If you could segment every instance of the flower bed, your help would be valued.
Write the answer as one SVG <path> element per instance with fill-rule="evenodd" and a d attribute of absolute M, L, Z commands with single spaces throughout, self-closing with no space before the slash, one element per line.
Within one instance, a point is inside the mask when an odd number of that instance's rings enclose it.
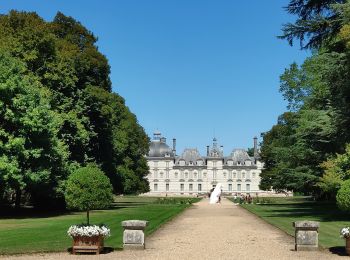
<path fill-rule="evenodd" d="M 104 238 L 110 236 L 110 230 L 107 226 L 103 225 L 73 225 L 68 229 L 67 234 L 73 238 L 73 244 L 72 251 L 74 255 L 78 252 L 93 252 L 99 254 L 103 250 L 104 242 Z"/>

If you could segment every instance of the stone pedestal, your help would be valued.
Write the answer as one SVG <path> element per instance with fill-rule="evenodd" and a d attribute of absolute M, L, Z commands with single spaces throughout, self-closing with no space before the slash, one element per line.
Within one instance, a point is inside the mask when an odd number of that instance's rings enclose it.
<path fill-rule="evenodd" d="M 315 221 L 295 221 L 297 222 L 293 222 L 293 227 L 295 227 L 295 250 L 298 251 L 313 251 L 318 250 L 318 229 L 320 225 L 320 223 Z"/>
<path fill-rule="evenodd" d="M 122 221 L 122 225 L 124 229 L 123 236 L 123 248 L 126 249 L 145 249 L 145 237 L 144 230 L 148 224 L 148 221 L 140 220 L 125 220 L 127 221 Z"/>

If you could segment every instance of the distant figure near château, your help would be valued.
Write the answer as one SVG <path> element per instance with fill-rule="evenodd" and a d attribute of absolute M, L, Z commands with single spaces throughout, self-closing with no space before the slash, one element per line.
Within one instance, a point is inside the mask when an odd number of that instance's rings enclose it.
<path fill-rule="evenodd" d="M 221 198 L 222 189 L 222 185 L 219 183 L 218 183 L 215 188 L 213 192 L 212 191 L 210 198 L 210 202 L 208 203 L 212 204 L 215 204 L 220 202 Z"/>

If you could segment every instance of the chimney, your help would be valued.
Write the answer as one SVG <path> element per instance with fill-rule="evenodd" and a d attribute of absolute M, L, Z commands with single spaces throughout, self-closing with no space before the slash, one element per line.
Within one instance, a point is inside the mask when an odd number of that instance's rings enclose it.
<path fill-rule="evenodd" d="M 177 139 L 173 138 L 173 149 L 174 157 L 176 154 L 176 140 Z"/>
<path fill-rule="evenodd" d="M 209 156 L 209 146 L 207 146 L 207 156 Z"/>
<path fill-rule="evenodd" d="M 257 140 L 257 139 L 256 135 L 253 139 L 254 141 L 254 158 L 257 158 L 258 156 Z"/>

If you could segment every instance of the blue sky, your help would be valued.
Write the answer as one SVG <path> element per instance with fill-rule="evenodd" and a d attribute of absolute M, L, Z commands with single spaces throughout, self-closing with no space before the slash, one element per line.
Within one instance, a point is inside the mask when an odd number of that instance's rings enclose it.
<path fill-rule="evenodd" d="M 215 135 L 227 154 L 235 147 L 246 148 L 252 146 L 252 138 L 269 129 L 275 124 L 278 116 L 286 110 L 286 104 L 279 92 L 279 76 L 289 64 L 295 61 L 301 63 L 309 53 L 299 50 L 299 46 L 291 47 L 286 42 L 276 38 L 281 32 L 282 24 L 293 21 L 294 17 L 287 15 L 283 8 L 289 2 L 285 0 L 274 1 L 194 0 L 93 0 L 56 0 L 52 1 L 36 0 L 2 0 L 0 4 L 0 13 L 6 13 L 12 9 L 36 12 L 46 20 L 51 21 L 58 11 L 73 17 L 98 36 L 98 48 L 108 59 L 111 66 L 113 90 L 124 97 L 127 104 L 150 136 L 157 128 L 170 141 L 173 137 L 177 138 L 178 153 L 186 147 L 198 148 L 203 155 L 207 146 Z"/>

